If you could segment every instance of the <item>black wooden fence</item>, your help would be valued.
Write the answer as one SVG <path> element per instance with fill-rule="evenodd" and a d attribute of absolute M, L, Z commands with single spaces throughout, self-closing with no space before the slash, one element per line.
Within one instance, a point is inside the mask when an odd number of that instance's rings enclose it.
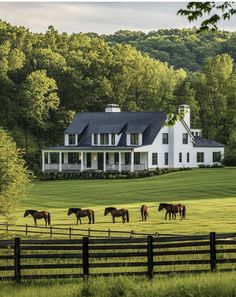
<path fill-rule="evenodd" d="M 147 275 L 150 279 L 156 274 L 183 273 L 189 272 L 226 271 L 236 269 L 236 233 L 226 234 L 219 234 L 211 233 L 208 235 L 165 237 L 156 237 L 150 236 L 142 238 L 91 238 L 85 237 L 81 239 L 61 240 L 21 240 L 18 237 L 13 240 L 0 240 L 0 280 L 13 280 L 47 278 L 74 278 L 96 276 L 125 275 Z"/>
<path fill-rule="evenodd" d="M 152 233 L 136 232 L 132 230 L 128 231 L 111 230 L 109 227 L 107 230 L 103 229 L 85 228 L 74 228 L 70 226 L 68 227 L 50 226 L 46 227 L 42 226 L 32 226 L 27 224 L 23 225 L 9 224 L 0 224 L 0 231 L 8 233 L 21 234 L 25 236 L 34 235 L 40 235 L 51 238 L 56 237 L 58 238 L 59 236 L 64 237 L 68 237 L 69 239 L 76 238 L 80 238 L 85 236 L 92 237 L 123 237 L 146 236 L 150 235 L 158 237 L 159 233 Z"/>

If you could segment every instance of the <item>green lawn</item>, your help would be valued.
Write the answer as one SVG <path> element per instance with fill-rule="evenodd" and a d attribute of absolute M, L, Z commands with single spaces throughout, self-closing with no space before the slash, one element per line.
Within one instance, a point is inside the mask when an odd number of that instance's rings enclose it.
<path fill-rule="evenodd" d="M 82 280 L 66 281 L 56 281 L 50 280 L 27 282 L 23 282 L 17 285 L 13 283 L 3 284 L 5 283 L 0 284 L 1 297 L 69 297 L 67 296 L 76 297 L 157 297 L 225 297 L 236 296 L 236 272 L 226 273 L 221 273 L 211 273 L 196 275 L 161 276 L 157 276 L 151 281 L 146 278 L 119 277 L 118 278 L 110 277 L 109 280 L 106 278 L 93 279 L 86 282 Z"/>
<path fill-rule="evenodd" d="M 75 226 L 75 216 L 67 217 L 67 208 L 72 207 L 90 208 L 95 209 L 96 223 L 92 228 L 103 229 L 137 231 L 168 233 L 203 233 L 212 231 L 221 232 L 236 232 L 236 168 L 224 168 L 222 169 L 197 169 L 189 171 L 180 171 L 150 178 L 126 180 L 83 180 L 35 182 L 30 189 L 27 198 L 22 203 L 21 209 L 18 214 L 18 219 L 17 223 L 32 224 L 32 217 L 22 218 L 24 209 L 50 210 L 52 216 L 52 226 Z M 157 207 L 160 202 L 184 203 L 187 208 L 187 216 L 186 220 L 164 221 L 164 212 L 158 212 Z M 130 213 L 130 223 L 123 225 L 118 217 L 116 224 L 112 224 L 110 216 L 104 217 L 103 213 L 106 206 L 124 207 L 129 209 Z M 147 222 L 140 222 L 140 206 L 144 203 L 149 206 L 150 214 Z M 88 228 L 86 217 L 83 221 L 82 227 Z M 42 225 L 45 223 L 41 220 L 38 225 Z"/>

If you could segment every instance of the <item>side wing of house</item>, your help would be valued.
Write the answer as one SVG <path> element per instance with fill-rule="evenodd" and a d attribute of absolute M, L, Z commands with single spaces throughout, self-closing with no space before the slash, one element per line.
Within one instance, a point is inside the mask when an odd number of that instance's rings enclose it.
<path fill-rule="evenodd" d="M 220 143 L 202 138 L 201 136 L 194 136 L 186 122 L 182 120 L 175 122 L 174 126 L 163 126 L 151 145 L 137 148 L 136 151 L 148 151 L 148 168 L 153 169 L 157 167 L 162 168 L 198 167 L 200 165 L 210 165 L 219 164 L 224 155 L 224 146 Z"/>

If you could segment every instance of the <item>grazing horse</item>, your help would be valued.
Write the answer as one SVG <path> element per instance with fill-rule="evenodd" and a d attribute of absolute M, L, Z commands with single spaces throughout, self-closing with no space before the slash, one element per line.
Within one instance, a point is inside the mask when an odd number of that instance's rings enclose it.
<path fill-rule="evenodd" d="M 140 208 L 142 221 L 146 220 L 144 221 L 146 221 L 148 214 L 148 207 L 146 205 L 142 205 L 141 210 Z"/>
<path fill-rule="evenodd" d="M 124 224 L 126 219 L 128 223 L 129 221 L 129 211 L 126 209 L 121 209 L 117 210 L 116 208 L 112 207 L 107 207 L 109 208 L 105 208 L 104 215 L 105 216 L 110 213 L 111 213 L 112 219 L 113 219 L 113 223 L 115 223 L 115 217 L 120 217 L 120 216 L 122 217 L 122 221 Z"/>
<path fill-rule="evenodd" d="M 26 210 L 24 214 L 24 218 L 25 217 L 29 215 L 30 215 L 33 217 L 35 224 L 36 227 L 37 223 L 37 219 L 41 219 L 44 218 L 45 222 L 46 225 L 44 226 L 51 225 L 51 216 L 49 212 L 47 211 L 42 211 L 38 212 L 37 210 Z"/>
<path fill-rule="evenodd" d="M 158 210 L 158 211 L 162 211 L 160 210 L 164 209 L 166 210 L 165 219 L 166 221 L 168 213 L 169 215 L 169 221 L 171 218 L 175 220 L 176 218 L 176 214 L 179 213 L 180 215 L 180 219 L 184 219 L 186 215 L 186 207 L 184 205 L 180 204 L 175 205 L 171 204 L 164 203 L 160 203 Z"/>
<path fill-rule="evenodd" d="M 87 209 L 83 210 L 80 208 L 69 208 L 68 211 L 68 216 L 72 214 L 73 212 L 76 216 L 77 220 L 77 226 L 78 224 L 78 220 L 80 220 L 80 224 L 82 224 L 81 217 L 85 217 L 88 216 L 89 220 L 89 224 L 93 223 L 94 225 L 95 221 L 95 217 L 94 212 L 92 209 Z"/>

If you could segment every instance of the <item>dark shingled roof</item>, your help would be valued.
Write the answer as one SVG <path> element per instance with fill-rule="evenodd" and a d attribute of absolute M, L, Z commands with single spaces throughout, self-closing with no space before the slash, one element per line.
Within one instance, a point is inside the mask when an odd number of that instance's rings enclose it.
<path fill-rule="evenodd" d="M 224 147 L 224 145 L 223 144 L 213 140 L 209 140 L 201 137 L 199 136 L 194 136 L 195 141 L 194 146 L 197 147 Z"/>
<path fill-rule="evenodd" d="M 82 113 L 78 113 L 66 130 L 65 133 L 70 134 L 80 133 L 77 131 L 83 131 L 79 137 L 79 141 L 78 146 L 84 146 L 86 147 L 91 146 L 91 133 L 123 133 L 118 144 L 119 147 L 126 147 L 126 133 L 134 132 L 139 133 L 143 132 L 143 145 L 148 145 L 152 144 L 155 138 L 159 132 L 166 120 L 166 114 L 163 112 L 84 112 Z"/>

